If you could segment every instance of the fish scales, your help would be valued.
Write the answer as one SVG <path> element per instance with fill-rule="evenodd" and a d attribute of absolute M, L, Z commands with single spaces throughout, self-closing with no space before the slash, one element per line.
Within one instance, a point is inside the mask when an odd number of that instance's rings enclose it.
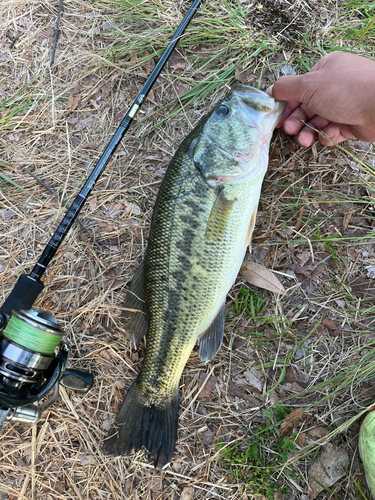
<path fill-rule="evenodd" d="M 219 240 L 207 240 L 206 229 L 212 207 L 217 197 L 215 190 L 208 185 L 196 169 L 186 148 L 177 154 L 166 175 L 162 192 L 156 207 L 152 231 L 147 252 L 145 273 L 146 295 L 150 319 L 148 347 L 140 379 L 140 383 L 150 391 L 169 393 L 178 381 L 188 357 L 198 338 L 209 326 L 222 304 L 228 289 L 234 283 L 233 268 L 242 262 L 246 248 L 245 237 L 248 228 L 243 215 L 254 209 L 253 201 L 244 190 L 236 190 L 236 186 L 231 187 L 236 199 L 236 206 L 231 212 L 224 231 Z M 231 247 L 237 241 L 241 242 L 235 253 Z"/>
<path fill-rule="evenodd" d="M 143 283 L 144 313 L 148 315 L 147 348 L 141 372 L 129 392 L 105 444 L 106 450 L 113 454 L 129 453 L 133 449 L 144 447 L 154 456 L 156 466 L 160 467 L 169 461 L 174 451 L 177 430 L 178 408 L 178 386 L 183 369 L 196 342 L 200 341 L 200 357 L 206 361 L 212 357 L 221 345 L 224 327 L 223 307 L 228 290 L 233 285 L 252 235 L 263 177 L 267 167 L 269 142 L 282 106 L 259 90 L 238 85 L 184 140 L 168 168 L 157 198 L 150 231 L 150 236 L 141 278 L 136 280 Z M 144 331 L 135 333 L 139 341 Z M 132 293 L 141 295 L 137 288 Z"/>

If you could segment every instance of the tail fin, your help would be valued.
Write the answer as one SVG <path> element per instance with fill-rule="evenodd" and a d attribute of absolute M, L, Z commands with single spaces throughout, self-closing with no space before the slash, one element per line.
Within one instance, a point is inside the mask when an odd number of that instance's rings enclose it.
<path fill-rule="evenodd" d="M 133 450 L 139 450 L 143 447 L 153 456 L 155 468 L 161 468 L 169 462 L 175 451 L 175 445 L 177 437 L 178 415 L 178 386 L 174 395 L 169 398 L 163 406 L 158 406 L 148 401 L 148 397 L 140 391 L 136 380 L 131 387 L 119 412 L 104 444 L 104 450 L 111 455 L 127 455 Z"/>

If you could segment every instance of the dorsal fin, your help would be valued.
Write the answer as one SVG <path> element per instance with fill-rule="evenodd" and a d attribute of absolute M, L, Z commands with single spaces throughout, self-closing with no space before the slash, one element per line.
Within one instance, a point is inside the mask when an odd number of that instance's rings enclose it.
<path fill-rule="evenodd" d="M 201 362 L 207 362 L 215 356 L 219 350 L 222 344 L 224 331 L 225 319 L 225 302 L 219 312 L 209 327 L 198 339 L 199 350 L 199 354 Z"/>
<path fill-rule="evenodd" d="M 132 341 L 135 347 L 139 344 L 147 330 L 148 324 L 148 316 L 145 302 L 144 281 L 144 261 L 142 261 L 134 276 L 129 288 L 126 293 L 123 306 L 126 310 L 123 311 L 122 316 L 129 320 L 125 326 L 126 334 L 130 341 Z"/>

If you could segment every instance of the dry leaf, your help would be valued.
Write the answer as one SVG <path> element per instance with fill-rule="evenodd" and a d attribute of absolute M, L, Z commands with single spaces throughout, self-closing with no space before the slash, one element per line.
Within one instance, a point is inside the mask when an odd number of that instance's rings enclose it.
<path fill-rule="evenodd" d="M 306 433 L 301 432 L 297 437 L 296 441 L 298 446 L 303 447 L 306 445 Z"/>
<path fill-rule="evenodd" d="M 186 67 L 186 63 L 184 62 L 177 62 L 177 63 L 171 66 L 171 68 L 175 70 L 178 69 L 185 69 Z"/>
<path fill-rule="evenodd" d="M 365 268 L 367 272 L 367 277 L 371 278 L 369 279 L 374 279 L 375 277 L 375 266 L 373 265 L 368 265 L 370 266 L 366 266 Z"/>
<path fill-rule="evenodd" d="M 162 476 L 158 475 L 154 475 L 149 478 L 148 487 L 148 489 L 154 492 L 161 492 L 163 488 L 163 485 Z"/>
<path fill-rule="evenodd" d="M 202 434 L 203 442 L 203 444 L 207 446 L 212 444 L 216 436 L 216 432 L 214 431 L 208 430 Z"/>
<path fill-rule="evenodd" d="M 245 84 L 246 79 L 244 74 L 243 73 L 243 66 L 241 65 L 239 66 L 237 66 L 235 70 L 235 80 L 237 80 L 241 82 L 243 84 Z"/>
<path fill-rule="evenodd" d="M 124 389 L 126 387 L 126 383 L 122 380 L 117 380 L 114 382 L 114 386 L 120 389 Z"/>
<path fill-rule="evenodd" d="M 244 374 L 245 378 L 246 379 L 239 379 L 237 382 L 238 385 L 249 385 L 249 386 L 254 388 L 261 392 L 263 387 L 263 382 L 262 384 L 261 378 L 263 378 L 261 373 L 257 370 L 246 370 Z"/>
<path fill-rule="evenodd" d="M 125 109 L 124 109 L 116 114 L 114 117 L 115 120 L 118 121 L 122 120 L 124 117 L 127 111 L 126 107 Z"/>
<path fill-rule="evenodd" d="M 283 421 L 280 428 L 280 436 L 283 437 L 290 431 L 294 428 L 295 424 L 297 424 L 301 418 L 303 413 L 305 412 L 305 408 L 298 408 L 291 413 L 286 416 Z"/>
<path fill-rule="evenodd" d="M 310 252 L 303 252 L 295 255 L 300 265 L 301 266 L 303 267 L 309 260 L 311 255 Z"/>
<path fill-rule="evenodd" d="M 247 262 L 243 262 L 240 272 L 241 276 L 245 279 L 251 284 L 278 294 L 285 294 L 286 290 L 276 276 L 272 272 L 264 266 L 260 264 L 253 262 L 249 262 L 245 261 Z"/>
<path fill-rule="evenodd" d="M 347 451 L 342 447 L 336 447 L 329 443 L 328 443 L 325 450 L 322 453 L 311 466 L 308 473 L 311 490 L 310 489 L 309 496 L 310 500 L 315 499 L 324 489 L 324 487 L 328 488 L 335 484 L 338 480 L 347 475 L 345 471 L 349 463 L 349 457 Z M 319 486 L 318 482 L 322 484 L 324 486 Z"/>
<path fill-rule="evenodd" d="M 302 220 L 305 208 L 305 205 L 303 205 L 298 215 L 296 224 L 295 229 L 297 231 L 298 231 L 302 228 L 303 224 L 303 220 Z"/>
<path fill-rule="evenodd" d="M 95 212 L 97 205 L 97 201 L 98 201 L 96 196 L 91 199 L 89 204 L 89 208 L 91 212 Z"/>
<path fill-rule="evenodd" d="M 360 277 L 353 280 L 350 284 L 352 294 L 359 298 L 373 299 L 375 296 L 375 281 L 364 277 Z"/>
<path fill-rule="evenodd" d="M 218 382 L 219 381 L 217 377 L 213 376 L 212 376 L 206 381 L 208 375 L 202 373 L 199 378 L 198 383 L 198 389 L 200 389 L 201 388 L 203 384 L 205 384 L 203 388 L 200 392 L 198 398 L 199 400 L 206 399 L 210 398 L 215 387 Z"/>
<path fill-rule="evenodd" d="M 90 120 L 88 119 L 84 120 L 79 120 L 74 128 L 75 131 L 79 131 L 83 130 L 90 124 Z"/>
<path fill-rule="evenodd" d="M 308 433 L 309 436 L 315 438 L 320 439 L 328 435 L 329 434 L 329 430 L 326 428 L 322 426 L 319 426 L 309 430 Z"/>
<path fill-rule="evenodd" d="M 342 234 L 344 234 L 348 228 L 349 224 L 353 214 L 357 211 L 353 210 L 344 214 L 343 221 L 342 230 Z"/>
<path fill-rule="evenodd" d="M 74 111 L 78 106 L 81 96 L 79 93 L 78 95 L 74 96 L 70 95 L 68 98 L 68 100 L 66 110 L 69 111 Z"/>
<path fill-rule="evenodd" d="M 308 384 L 310 378 L 309 374 L 300 370 L 296 370 L 291 366 L 289 366 L 286 370 L 283 382 L 290 383 L 297 382 L 301 387 L 306 388 Z"/>
<path fill-rule="evenodd" d="M 322 324 L 330 330 L 331 335 L 336 336 L 337 336 L 342 332 L 342 328 L 341 326 L 337 326 L 332 320 L 328 319 L 323 319 Z"/>
<path fill-rule="evenodd" d="M 180 500 L 193 500 L 194 496 L 194 491 L 193 487 L 185 487 L 182 491 L 180 498 Z"/>
<path fill-rule="evenodd" d="M 90 465 L 94 458 L 95 457 L 91 454 L 81 454 L 79 457 L 79 459 L 82 465 L 85 466 Z"/>
<path fill-rule="evenodd" d="M 109 82 L 107 83 L 101 87 L 101 96 L 104 101 L 106 101 L 107 100 L 110 93 L 111 92 L 112 84 L 113 83 Z"/>

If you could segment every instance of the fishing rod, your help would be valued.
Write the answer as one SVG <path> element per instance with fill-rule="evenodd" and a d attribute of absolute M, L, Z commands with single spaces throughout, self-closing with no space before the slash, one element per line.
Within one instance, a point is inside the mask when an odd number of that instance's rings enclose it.
<path fill-rule="evenodd" d="M 0 429 L 4 421 L 27 423 L 35 423 L 40 419 L 43 412 L 57 400 L 59 393 L 59 385 L 81 392 L 87 392 L 93 383 L 93 377 L 90 373 L 66 368 L 70 349 L 63 342 L 64 332 L 54 316 L 48 312 L 32 309 L 33 304 L 44 288 L 42 277 L 87 199 L 94 186 L 112 157 L 170 56 L 203 0 L 194 0 L 150 75 L 114 134 L 81 190 L 76 197 L 30 273 L 21 275 L 0 310 Z M 36 406 L 34 403 L 38 402 L 47 395 L 45 402 Z"/>

